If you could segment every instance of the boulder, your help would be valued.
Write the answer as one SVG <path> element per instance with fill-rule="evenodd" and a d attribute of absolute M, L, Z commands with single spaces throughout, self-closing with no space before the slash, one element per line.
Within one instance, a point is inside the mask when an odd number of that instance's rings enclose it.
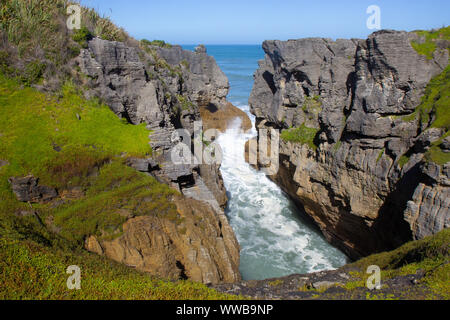
<path fill-rule="evenodd" d="M 376 252 L 392 249 L 414 238 L 421 238 L 445 228 L 450 212 L 445 198 L 448 191 L 447 179 L 444 174 L 448 167 L 423 166 L 425 153 L 432 144 L 440 140 L 445 132 L 440 129 L 427 127 L 416 120 L 404 120 L 405 116 L 411 115 L 419 105 L 428 83 L 446 68 L 449 56 L 448 50 L 436 50 L 433 59 L 417 54 L 410 42 L 419 39 L 416 33 L 383 30 L 372 34 L 365 40 L 336 40 L 312 38 L 284 41 L 264 41 L 263 48 L 266 54 L 255 74 L 255 82 L 249 101 L 251 111 L 256 117 L 257 127 L 264 129 L 278 129 L 297 128 L 304 125 L 318 131 L 315 138 L 309 145 L 280 140 L 280 170 L 270 178 L 280 185 L 314 220 L 328 240 L 355 259 Z M 440 145 L 443 151 L 449 150 L 449 140 L 445 139 Z"/>

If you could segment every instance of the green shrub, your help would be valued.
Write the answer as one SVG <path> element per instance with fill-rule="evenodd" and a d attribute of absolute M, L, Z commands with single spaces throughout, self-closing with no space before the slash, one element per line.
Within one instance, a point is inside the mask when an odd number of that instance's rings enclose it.
<path fill-rule="evenodd" d="M 92 35 L 100 38 L 106 40 L 112 41 L 125 42 L 129 37 L 125 31 L 121 28 L 117 27 L 109 18 L 105 16 L 101 17 L 94 9 L 82 7 L 82 23 L 91 31 Z"/>

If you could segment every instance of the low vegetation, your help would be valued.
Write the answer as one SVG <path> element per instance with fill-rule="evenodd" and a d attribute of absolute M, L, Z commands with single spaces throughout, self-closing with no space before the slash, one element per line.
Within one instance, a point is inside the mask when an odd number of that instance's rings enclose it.
<path fill-rule="evenodd" d="M 315 142 L 315 139 L 319 130 L 314 128 L 310 128 L 303 124 L 297 128 L 293 128 L 285 130 L 281 133 L 281 139 L 287 142 L 299 143 L 308 145 L 311 149 L 316 150 L 317 146 Z"/>
<path fill-rule="evenodd" d="M 0 35 L 3 39 L 0 43 L 0 71 L 11 76 L 23 78 L 25 85 L 38 83 L 43 77 L 54 81 L 58 78 L 62 84 L 70 75 L 67 67 L 70 61 L 79 54 L 80 50 L 87 47 L 87 40 L 93 37 L 99 37 L 106 40 L 117 41 L 127 41 L 129 37 L 124 30 L 114 25 L 109 18 L 100 16 L 95 10 L 81 6 L 81 30 L 67 30 L 66 21 L 68 17 L 67 7 L 74 2 L 63 0 L 5 0 L 0 3 Z"/>
<path fill-rule="evenodd" d="M 142 39 L 141 42 L 144 45 L 157 46 L 163 48 L 171 48 L 172 46 L 171 44 L 164 42 L 166 41 L 160 40 L 155 40 L 151 41 L 146 39 Z"/>
<path fill-rule="evenodd" d="M 317 116 L 320 112 L 322 109 L 322 103 L 320 97 L 321 96 L 315 96 L 311 97 L 306 97 L 304 102 L 302 106 L 302 109 L 305 113 Z"/>
<path fill-rule="evenodd" d="M 119 264 L 80 249 L 66 248 L 57 248 L 28 239 L 25 235 L 14 232 L 6 233 L 2 227 L 0 241 L 0 281 L 2 285 L 0 289 L 0 299 L 18 299 L 22 300 L 37 299 L 67 300 L 71 299 L 90 300 L 116 300 L 120 299 L 163 300 L 169 299 L 181 300 L 235 299 L 239 297 L 221 294 L 201 284 L 188 281 L 168 281 L 151 277 Z M 66 282 L 70 275 L 66 274 L 66 268 L 71 265 L 81 266 L 81 290 L 67 290 Z"/>

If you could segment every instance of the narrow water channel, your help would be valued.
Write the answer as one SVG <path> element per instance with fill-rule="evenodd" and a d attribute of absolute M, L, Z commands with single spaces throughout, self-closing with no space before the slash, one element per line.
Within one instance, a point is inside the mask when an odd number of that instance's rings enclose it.
<path fill-rule="evenodd" d="M 229 199 L 228 207 L 226 212 L 235 233 L 241 246 L 241 261 L 240 270 L 244 280 L 259 280 L 284 276 L 292 274 L 313 272 L 338 268 L 347 262 L 346 256 L 337 249 L 330 245 L 316 229 L 303 219 L 301 213 L 284 192 L 263 173 L 256 170 L 246 163 L 244 159 L 244 144 L 250 138 L 256 136 L 256 129 L 248 134 L 239 133 L 231 128 L 227 133 L 220 136 L 218 141 L 222 148 L 224 157 L 221 169 Z M 229 79 L 231 88 L 228 100 L 248 114 L 254 124 L 254 117 L 249 113 L 248 100 L 253 84 L 253 73 L 258 67 L 257 62 L 265 56 L 260 46 L 239 46 L 207 46 L 208 54 L 214 56 L 218 64 Z M 192 50 L 194 47 L 185 47 Z"/>

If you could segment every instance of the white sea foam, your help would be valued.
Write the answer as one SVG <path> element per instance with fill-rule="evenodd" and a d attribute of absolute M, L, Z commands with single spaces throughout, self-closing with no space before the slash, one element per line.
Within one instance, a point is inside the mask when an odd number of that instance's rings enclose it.
<path fill-rule="evenodd" d="M 244 279 L 264 279 L 298 273 L 304 273 L 336 268 L 342 266 L 346 261 L 345 255 L 329 245 L 318 232 L 306 224 L 300 219 L 298 210 L 276 184 L 267 178 L 265 174 L 254 169 L 244 161 L 244 150 L 246 141 L 256 136 L 256 129 L 248 133 L 243 133 L 236 129 L 240 124 L 238 119 L 229 131 L 220 136 L 218 140 L 224 155 L 221 170 L 225 184 L 230 196 L 227 214 L 241 246 L 241 272 Z M 243 111 L 247 112 L 254 122 L 254 118 L 250 115 L 248 106 L 239 106 Z"/>

